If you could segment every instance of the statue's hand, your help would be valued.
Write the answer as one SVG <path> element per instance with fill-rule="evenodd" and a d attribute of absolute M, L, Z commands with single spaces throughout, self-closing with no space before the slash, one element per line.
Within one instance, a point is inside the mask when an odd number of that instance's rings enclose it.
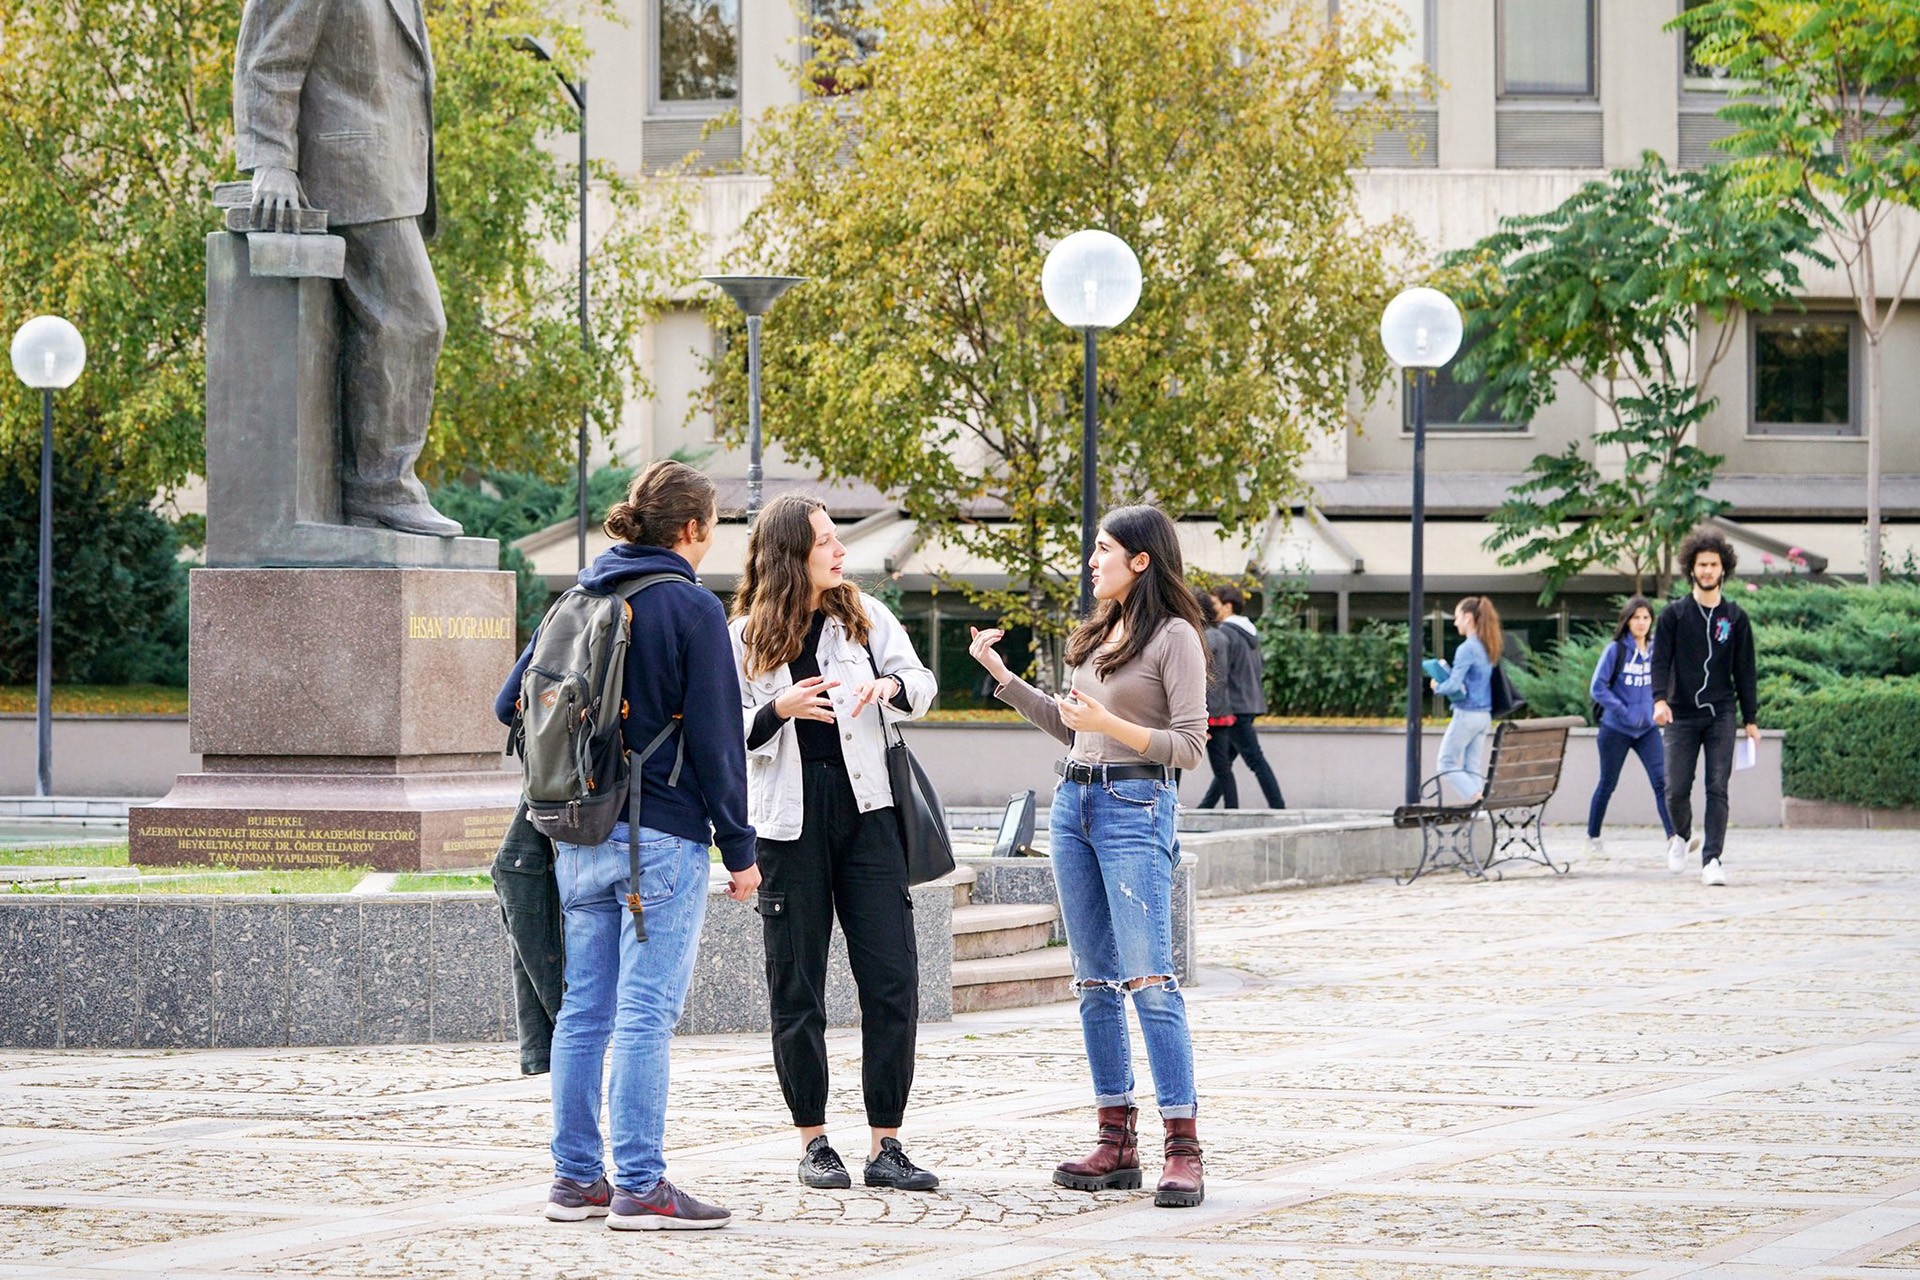
<path fill-rule="evenodd" d="M 256 225 L 279 231 L 294 231 L 294 212 L 306 207 L 298 177 L 293 170 L 274 167 L 261 167 L 254 172 L 252 180 L 252 209 Z"/>

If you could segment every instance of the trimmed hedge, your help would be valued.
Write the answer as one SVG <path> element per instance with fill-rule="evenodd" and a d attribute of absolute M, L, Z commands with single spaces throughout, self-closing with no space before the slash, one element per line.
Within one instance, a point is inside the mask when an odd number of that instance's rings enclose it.
<path fill-rule="evenodd" d="M 1787 716 L 1783 758 L 1783 784 L 1787 795 L 1875 808 L 1920 807 L 1920 678 L 1872 680 L 1850 679 L 1799 696 Z"/>
<path fill-rule="evenodd" d="M 1369 623 L 1347 635 L 1306 631 L 1287 622 L 1262 620 L 1259 628 L 1265 663 L 1265 687 L 1272 716 L 1351 717 L 1389 717 L 1404 711 L 1406 692 L 1406 627 Z"/>

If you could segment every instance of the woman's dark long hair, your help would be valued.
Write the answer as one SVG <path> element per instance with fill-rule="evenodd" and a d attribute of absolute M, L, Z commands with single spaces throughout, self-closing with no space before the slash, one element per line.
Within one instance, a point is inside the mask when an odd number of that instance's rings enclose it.
<path fill-rule="evenodd" d="M 1629 624 L 1635 613 L 1641 610 L 1646 610 L 1651 620 L 1655 616 L 1649 601 L 1645 596 L 1635 595 L 1628 600 L 1621 611 L 1613 638 L 1616 643 L 1628 639 L 1630 635 Z M 1651 627 L 1647 639 L 1649 646 L 1652 642 Z"/>
<path fill-rule="evenodd" d="M 788 664 L 801 655 L 812 622 L 813 589 L 807 566 L 816 538 L 810 515 L 826 506 L 816 498 L 790 493 L 775 498 L 760 511 L 749 534 L 746 562 L 732 604 L 732 616 L 747 618 L 743 634 L 749 679 Z M 819 607 L 830 617 L 840 620 L 854 642 L 864 645 L 870 633 L 870 622 L 857 587 L 845 581 L 823 593 Z"/>
<path fill-rule="evenodd" d="M 1068 665 L 1082 666 L 1100 650 L 1116 624 L 1124 621 L 1124 637 L 1117 647 L 1093 660 L 1095 671 L 1103 680 L 1138 656 L 1166 624 L 1176 618 L 1186 621 L 1201 640 L 1207 624 L 1185 579 L 1175 524 L 1162 510 L 1147 504 L 1112 509 L 1099 525 L 1131 558 L 1145 552 L 1150 561 L 1123 601 L 1102 601 L 1068 638 L 1065 657 Z"/>

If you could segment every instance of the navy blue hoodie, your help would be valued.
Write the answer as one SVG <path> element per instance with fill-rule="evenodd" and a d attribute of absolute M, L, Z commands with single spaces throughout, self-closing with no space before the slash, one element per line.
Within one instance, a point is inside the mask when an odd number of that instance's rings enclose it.
<path fill-rule="evenodd" d="M 688 561 L 667 548 L 618 543 L 578 575 L 581 586 L 607 591 L 617 582 L 650 573 L 670 572 L 685 578 L 685 584 L 664 581 L 636 596 L 624 687 L 629 713 L 624 732 L 629 747 L 637 753 L 676 712 L 681 714 L 686 760 L 677 786 L 668 787 L 676 746 L 670 738 L 642 768 L 642 824 L 680 837 L 717 846 L 729 871 L 741 871 L 755 863 L 755 831 L 748 822 L 745 745 L 740 716 L 742 701 L 724 607 L 714 594 L 699 584 Z M 532 648 L 531 641 L 497 696 L 494 709 L 501 722 L 510 724 Z"/>

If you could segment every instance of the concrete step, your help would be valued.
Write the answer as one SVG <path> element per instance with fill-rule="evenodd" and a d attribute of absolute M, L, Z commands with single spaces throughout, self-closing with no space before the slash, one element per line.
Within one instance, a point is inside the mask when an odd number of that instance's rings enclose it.
<path fill-rule="evenodd" d="M 953 997 L 955 1013 L 1023 1007 L 1072 999 L 1072 965 L 1067 946 L 1050 946 L 1014 955 L 954 961 L 953 968 Z"/>
<path fill-rule="evenodd" d="M 981 904 L 955 907 L 953 914 L 953 953 L 955 961 L 1011 956 L 1045 947 L 1051 938 L 1057 910 L 1052 904 Z"/>
<path fill-rule="evenodd" d="M 978 871 L 964 861 L 958 861 L 954 871 L 937 883 L 943 882 L 952 885 L 953 903 L 956 910 L 972 904 L 972 887 L 978 878 Z"/>

